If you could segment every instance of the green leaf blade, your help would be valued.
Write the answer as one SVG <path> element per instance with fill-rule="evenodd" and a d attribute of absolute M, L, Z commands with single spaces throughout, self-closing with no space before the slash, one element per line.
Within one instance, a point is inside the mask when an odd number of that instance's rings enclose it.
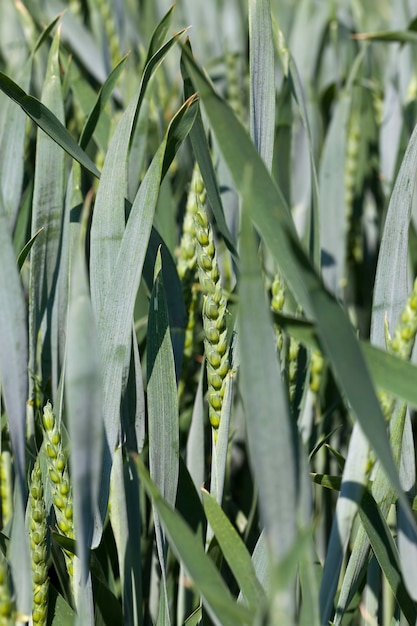
<path fill-rule="evenodd" d="M 203 504 L 207 519 L 218 541 L 224 555 L 236 579 L 249 607 L 255 610 L 261 605 L 265 603 L 265 595 L 261 586 L 256 576 L 251 557 L 247 549 L 221 508 L 216 502 L 214 498 L 207 492 L 203 490 Z"/>
<path fill-rule="evenodd" d="M 148 494 L 157 510 L 172 548 L 177 557 L 183 564 L 189 576 L 202 596 L 204 604 L 215 623 L 225 626 L 236 626 L 236 624 L 252 624 L 253 612 L 234 601 L 213 562 L 205 552 L 202 545 L 179 515 L 164 501 L 148 473 L 139 456 L 136 463 L 139 476 L 143 483 Z"/>

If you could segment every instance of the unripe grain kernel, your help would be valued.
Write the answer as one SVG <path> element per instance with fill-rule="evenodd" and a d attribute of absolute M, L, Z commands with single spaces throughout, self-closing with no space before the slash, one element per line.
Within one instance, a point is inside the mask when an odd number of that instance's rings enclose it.
<path fill-rule="evenodd" d="M 226 323 L 224 315 L 224 311 L 221 310 L 221 307 L 219 307 L 219 311 L 220 315 L 218 319 L 216 320 L 215 321 L 215 326 L 218 331 L 222 333 L 225 331 L 226 327 Z"/>
<path fill-rule="evenodd" d="M 64 500 L 59 494 L 55 494 L 53 497 L 53 502 L 56 507 L 61 510 L 62 510 L 65 505 L 65 501 Z"/>
<path fill-rule="evenodd" d="M 224 379 L 227 374 L 229 370 L 229 365 L 228 358 L 226 357 L 224 357 L 220 365 L 217 369 L 217 373 Z"/>
<path fill-rule="evenodd" d="M 222 386 L 223 381 L 221 377 L 215 372 L 212 372 L 208 373 L 208 381 L 211 386 L 216 390 L 220 390 Z"/>
<path fill-rule="evenodd" d="M 70 530 L 70 525 L 62 519 L 57 522 L 58 527 L 62 533 L 66 535 Z"/>
<path fill-rule="evenodd" d="M 211 391 L 209 394 L 209 402 L 213 409 L 217 410 L 215 411 L 220 411 L 222 406 L 222 399 L 219 393 L 215 391 Z"/>
<path fill-rule="evenodd" d="M 292 360 L 289 364 L 289 379 L 290 381 L 294 381 L 296 377 L 297 373 L 297 363 L 293 361 Z"/>
<path fill-rule="evenodd" d="M 62 496 L 66 496 L 68 495 L 70 491 L 70 487 L 69 482 L 65 479 L 63 479 L 59 487 L 59 492 Z"/>
<path fill-rule="evenodd" d="M 0 603 L 0 615 L 3 617 L 7 617 L 11 615 L 13 611 L 13 605 L 11 600 L 9 599 L 2 599 Z"/>
<path fill-rule="evenodd" d="M 43 586 L 38 586 L 40 587 L 37 587 L 34 593 L 34 603 L 38 605 L 42 604 L 46 601 L 48 596 L 48 592 L 47 588 Z"/>
<path fill-rule="evenodd" d="M 207 234 L 202 228 L 196 227 L 196 237 L 201 246 L 205 246 L 209 243 L 209 239 Z"/>
<path fill-rule="evenodd" d="M 32 497 L 34 500 L 38 500 L 43 495 L 43 491 L 42 487 L 36 484 L 32 484 L 30 488 L 30 493 Z"/>
<path fill-rule="evenodd" d="M 35 522 L 39 523 L 43 521 L 44 517 L 44 512 L 40 510 L 37 508 L 36 508 L 32 510 L 32 517 Z"/>
<path fill-rule="evenodd" d="M 187 260 L 193 259 L 193 258 L 195 254 L 195 246 L 193 242 L 191 241 L 186 241 L 188 242 L 184 242 L 182 248 L 182 252 L 184 256 Z"/>
<path fill-rule="evenodd" d="M 54 427 L 55 423 L 55 420 L 52 412 L 50 403 L 47 403 L 47 404 L 44 409 L 43 418 L 43 424 L 46 431 L 52 431 Z"/>
<path fill-rule="evenodd" d="M 215 249 L 213 241 L 209 241 L 209 242 L 205 248 L 206 253 L 212 260 L 214 257 L 215 253 Z"/>
<path fill-rule="evenodd" d="M 216 344 L 218 343 L 220 338 L 220 334 L 216 327 L 212 327 L 208 329 L 207 328 L 206 336 L 208 341 L 212 344 Z"/>
<path fill-rule="evenodd" d="M 206 276 L 200 276 L 199 279 L 201 287 L 204 293 L 213 294 L 213 299 L 214 297 L 214 289 L 212 281 L 209 277 L 205 275 Z"/>
<path fill-rule="evenodd" d="M 218 318 L 219 314 L 219 309 L 218 304 L 214 302 L 214 299 L 210 296 L 209 296 L 205 298 L 203 305 L 203 314 L 208 318 L 211 320 L 215 320 Z"/>
<path fill-rule="evenodd" d="M 213 294 L 213 299 L 216 304 L 219 305 L 221 304 L 222 296 L 222 290 L 218 288 L 218 285 L 217 287 Z M 225 312 L 226 305 L 225 302 L 222 308 L 220 305 L 220 312 L 221 314 Z"/>
<path fill-rule="evenodd" d="M 408 323 L 412 319 L 412 315 L 411 312 L 407 306 L 402 312 L 401 315 L 401 319 L 404 324 Z"/>
<path fill-rule="evenodd" d="M 34 550 L 41 544 L 44 539 L 44 535 L 39 531 L 35 529 L 31 534 L 31 546 L 32 544 Z M 38 525 L 36 525 L 37 529 Z"/>
<path fill-rule="evenodd" d="M 71 520 L 73 519 L 73 508 L 71 504 L 68 504 L 65 510 L 65 515 L 66 519 L 70 521 Z"/>
<path fill-rule="evenodd" d="M 57 471 L 62 472 L 64 469 L 66 465 L 66 459 L 65 455 L 61 452 L 58 456 L 56 460 L 55 466 L 57 470 Z"/>
<path fill-rule="evenodd" d="M 298 358 L 299 346 L 298 342 L 291 339 L 290 343 L 289 352 L 289 360 L 294 361 Z"/>
<path fill-rule="evenodd" d="M 216 284 L 219 279 L 219 274 L 218 269 L 215 265 L 214 267 L 212 267 L 210 274 L 211 280 Z"/>
<path fill-rule="evenodd" d="M 196 219 L 198 223 L 207 233 L 207 238 L 208 236 L 208 227 L 209 225 L 208 218 L 205 211 L 198 211 L 196 214 Z"/>
<path fill-rule="evenodd" d="M 217 429 L 219 427 L 220 421 L 220 415 L 216 411 L 212 411 L 209 416 L 210 421 L 211 425 L 214 429 Z"/>
<path fill-rule="evenodd" d="M 33 610 L 32 614 L 33 622 L 34 624 L 38 623 L 42 623 L 45 622 L 46 613 L 47 609 L 45 608 L 38 607 Z"/>
<path fill-rule="evenodd" d="M 203 253 L 200 257 L 200 261 L 201 265 L 205 271 L 211 271 L 212 269 L 212 260 L 208 255 Z"/>
<path fill-rule="evenodd" d="M 33 578 L 33 582 L 37 585 L 42 585 L 46 580 L 47 576 L 47 572 L 44 567 L 40 567 L 39 569 L 35 569 L 32 576 Z"/>
<path fill-rule="evenodd" d="M 200 179 L 198 179 L 195 184 L 195 190 L 198 195 L 200 195 L 204 193 L 205 191 L 204 185 L 202 180 Z"/>
<path fill-rule="evenodd" d="M 32 559 L 35 564 L 43 563 L 46 559 L 46 549 L 37 547 L 37 549 L 33 551 L 32 555 Z"/>
<path fill-rule="evenodd" d="M 207 359 L 212 366 L 213 368 L 218 369 L 221 363 L 221 357 L 218 352 L 212 349 L 209 349 L 207 353 Z"/>
<path fill-rule="evenodd" d="M 226 340 L 219 342 L 218 346 L 217 344 L 217 349 L 218 353 L 222 356 L 227 353 L 228 347 Z"/>
<path fill-rule="evenodd" d="M 49 442 L 45 446 L 47 454 L 51 459 L 55 459 L 57 455 L 56 450 Z"/>
<path fill-rule="evenodd" d="M 401 346 L 401 344 L 399 338 L 395 337 L 394 337 L 392 341 L 391 346 L 394 352 L 398 352 Z"/>
<path fill-rule="evenodd" d="M 52 482 L 56 484 L 59 484 L 61 479 L 58 473 L 56 472 L 51 468 L 49 470 L 49 475 Z"/>
<path fill-rule="evenodd" d="M 320 388 L 320 384 L 321 380 L 319 376 L 315 375 L 312 375 L 310 381 L 310 389 L 317 394 Z"/>
<path fill-rule="evenodd" d="M 412 329 L 408 326 L 405 326 L 401 331 L 401 339 L 404 341 L 409 341 L 411 338 L 413 334 L 413 333 Z"/>

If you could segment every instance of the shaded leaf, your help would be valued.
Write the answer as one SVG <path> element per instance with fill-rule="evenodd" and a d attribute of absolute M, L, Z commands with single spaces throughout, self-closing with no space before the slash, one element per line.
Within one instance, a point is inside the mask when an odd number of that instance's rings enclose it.
<path fill-rule="evenodd" d="M 159 515 L 172 549 L 177 557 L 183 564 L 191 579 L 203 598 L 203 603 L 215 623 L 225 626 L 236 626 L 236 624 L 252 624 L 253 613 L 244 607 L 236 604 L 210 557 L 205 553 L 202 545 L 179 515 L 165 502 L 149 475 L 141 459 L 137 456 L 136 463 L 140 478 Z"/>

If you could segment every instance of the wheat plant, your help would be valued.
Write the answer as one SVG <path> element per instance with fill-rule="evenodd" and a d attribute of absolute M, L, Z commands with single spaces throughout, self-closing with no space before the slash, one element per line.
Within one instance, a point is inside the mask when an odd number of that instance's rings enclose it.
<path fill-rule="evenodd" d="M 291 0 L 178 1 L 174 7 L 166 0 L 71 0 L 1 0 L 0 15 L 0 623 L 58 626 L 241 626 L 400 626 L 417 623 L 417 547 L 415 447 L 417 290 L 416 219 L 417 110 L 416 3 Z"/>

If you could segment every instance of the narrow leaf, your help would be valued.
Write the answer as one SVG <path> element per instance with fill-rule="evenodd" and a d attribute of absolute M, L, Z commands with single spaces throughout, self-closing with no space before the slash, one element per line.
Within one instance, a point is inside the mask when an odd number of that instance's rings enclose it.
<path fill-rule="evenodd" d="M 100 508 L 103 518 L 107 507 L 108 490 L 110 477 L 111 461 L 118 438 L 120 427 L 120 402 L 123 384 L 123 376 L 130 349 L 132 321 L 136 295 L 142 273 L 144 260 L 149 240 L 160 184 L 164 154 L 170 131 L 169 127 L 167 134 L 155 155 L 135 198 L 120 245 L 120 249 L 112 271 L 112 281 L 107 298 L 100 315 L 99 324 L 99 334 L 103 367 L 103 412 L 106 433 L 109 447 L 105 449 L 105 453 L 101 487 Z M 99 541 L 99 533 L 95 536 L 95 541 Z"/>
<path fill-rule="evenodd" d="M 198 111 L 193 127 L 190 132 L 190 138 L 194 154 L 198 163 L 216 223 L 223 238 L 232 254 L 237 258 L 237 254 L 234 243 L 226 222 L 220 194 L 214 169 L 210 154 L 209 146 L 200 111 Z M 183 77 L 185 97 L 188 98 L 194 94 L 194 89 L 189 76 L 184 59 L 184 51 L 181 57 L 181 72 Z M 189 47 L 189 41 L 185 44 Z"/>
<path fill-rule="evenodd" d="M 137 456 L 136 463 L 139 476 L 160 517 L 172 549 L 177 558 L 182 562 L 188 574 L 202 597 L 204 605 L 215 623 L 224 626 L 236 626 L 236 624 L 253 624 L 253 612 L 235 602 L 210 557 L 206 554 L 202 545 L 176 511 L 165 502 L 149 475 L 141 459 Z"/>
<path fill-rule="evenodd" d="M 149 451 L 150 473 L 152 478 L 163 496 L 172 506 L 175 502 L 179 469 L 178 465 L 179 449 L 178 404 L 175 369 L 168 320 L 167 309 L 162 274 L 160 270 L 155 279 L 153 290 L 151 296 L 148 323 L 147 373 L 148 381 L 147 389 L 148 407 Z"/>
<path fill-rule="evenodd" d="M 140 623 L 138 614 L 141 610 L 142 602 L 142 574 L 141 570 L 142 566 L 141 559 L 136 557 L 140 552 L 140 528 L 141 518 L 139 504 L 139 490 L 137 472 L 132 466 L 133 462 L 131 458 L 124 459 L 122 448 L 118 448 L 115 452 L 111 478 L 110 501 L 110 520 L 117 548 L 117 554 L 121 579 L 123 611 L 126 621 L 133 624 Z"/>
<path fill-rule="evenodd" d="M 62 148 L 88 171 L 98 178 L 100 174 L 95 165 L 88 155 L 83 151 L 75 140 L 55 115 L 41 102 L 34 97 L 29 95 L 7 76 L 0 72 L 0 88 L 4 93 L 18 104 L 32 120 Z"/>
<path fill-rule="evenodd" d="M 79 142 L 81 148 L 86 149 L 91 138 L 92 137 L 101 114 L 104 110 L 105 106 L 108 101 L 121 74 L 129 55 L 125 55 L 119 62 L 108 77 L 100 89 L 97 98 L 96 102 L 87 119 L 81 134 Z"/>
<path fill-rule="evenodd" d="M 404 307 L 408 292 L 408 233 L 416 175 L 417 149 L 417 125 L 408 144 L 394 187 L 387 213 L 378 259 L 373 296 L 371 336 L 372 343 L 381 348 L 385 347 L 384 320 L 386 315 L 390 333 L 394 333 L 401 312 Z"/>
<path fill-rule="evenodd" d="M 275 81 L 274 50 L 272 30 L 270 4 L 269 0 L 249 0 L 249 65 L 250 87 L 250 126 L 251 136 L 258 151 L 270 172 L 271 171 L 275 132 Z"/>
<path fill-rule="evenodd" d="M 83 251 L 80 244 L 76 249 L 75 257 L 73 263 L 67 334 L 66 389 L 67 420 L 71 444 L 70 460 L 75 510 L 74 519 L 78 553 L 81 563 L 81 580 L 83 587 L 88 579 L 89 556 L 94 530 L 94 520 L 98 503 L 98 495 L 101 479 L 101 470 L 103 439 L 103 431 L 101 405 L 102 395 L 99 350 L 95 324 L 89 292 L 89 286 Z"/>
<path fill-rule="evenodd" d="M 0 196 L 0 322 L 0 378 L 13 448 L 14 466 L 22 495 L 22 506 L 25 499 L 26 487 L 26 471 L 25 448 L 26 426 L 26 402 L 28 391 L 28 344 L 26 322 L 26 307 L 12 242 L 9 222 L 4 210 Z"/>
<path fill-rule="evenodd" d="M 361 503 L 360 516 L 375 555 L 388 581 L 392 591 L 398 602 L 402 611 L 407 619 L 408 623 L 415 623 L 417 618 L 417 611 L 415 603 L 412 601 L 406 589 L 401 573 L 401 567 L 397 548 L 395 544 L 390 530 L 375 501 L 369 492 L 365 492 L 364 496 Z"/>
<path fill-rule="evenodd" d="M 266 538 L 271 548 L 273 558 L 278 562 L 294 544 L 297 536 L 294 521 L 297 515 L 297 452 L 295 448 L 288 403 L 279 369 L 279 365 L 273 340 L 273 331 L 257 256 L 255 241 L 248 217 L 244 212 L 241 233 L 241 277 L 239 293 L 240 298 L 238 320 L 241 391 L 246 420 L 247 436 L 251 460 L 259 491 L 259 503 L 261 519 L 265 529 Z M 291 615 L 292 596 L 286 595 L 282 608 Z"/>
<path fill-rule="evenodd" d="M 39 338 L 41 341 L 42 355 L 39 374 L 45 380 L 51 378 L 53 399 L 57 391 L 63 355 L 59 351 L 59 304 L 56 295 L 57 276 L 60 266 L 64 205 L 64 170 L 65 154 L 57 144 L 39 129 L 37 135 L 32 212 L 32 234 L 42 228 L 32 247 L 31 254 L 29 289 L 30 367 L 35 373 Z M 65 119 L 59 68 L 59 31 L 53 41 L 49 52 L 47 70 L 42 90 L 42 99 L 52 115 L 56 116 L 58 123 Z"/>
<path fill-rule="evenodd" d="M 215 499 L 207 492 L 203 490 L 203 504 L 207 519 L 219 544 L 225 558 L 244 596 L 249 607 L 255 610 L 261 605 L 265 603 L 266 598 L 262 588 L 256 576 L 253 564 L 249 552 L 236 531 Z"/>
<path fill-rule="evenodd" d="M 19 271 L 21 270 L 26 259 L 36 239 L 39 235 L 42 232 L 43 228 L 39 228 L 34 234 L 27 243 L 21 251 L 18 257 L 17 262 L 18 267 Z"/>

